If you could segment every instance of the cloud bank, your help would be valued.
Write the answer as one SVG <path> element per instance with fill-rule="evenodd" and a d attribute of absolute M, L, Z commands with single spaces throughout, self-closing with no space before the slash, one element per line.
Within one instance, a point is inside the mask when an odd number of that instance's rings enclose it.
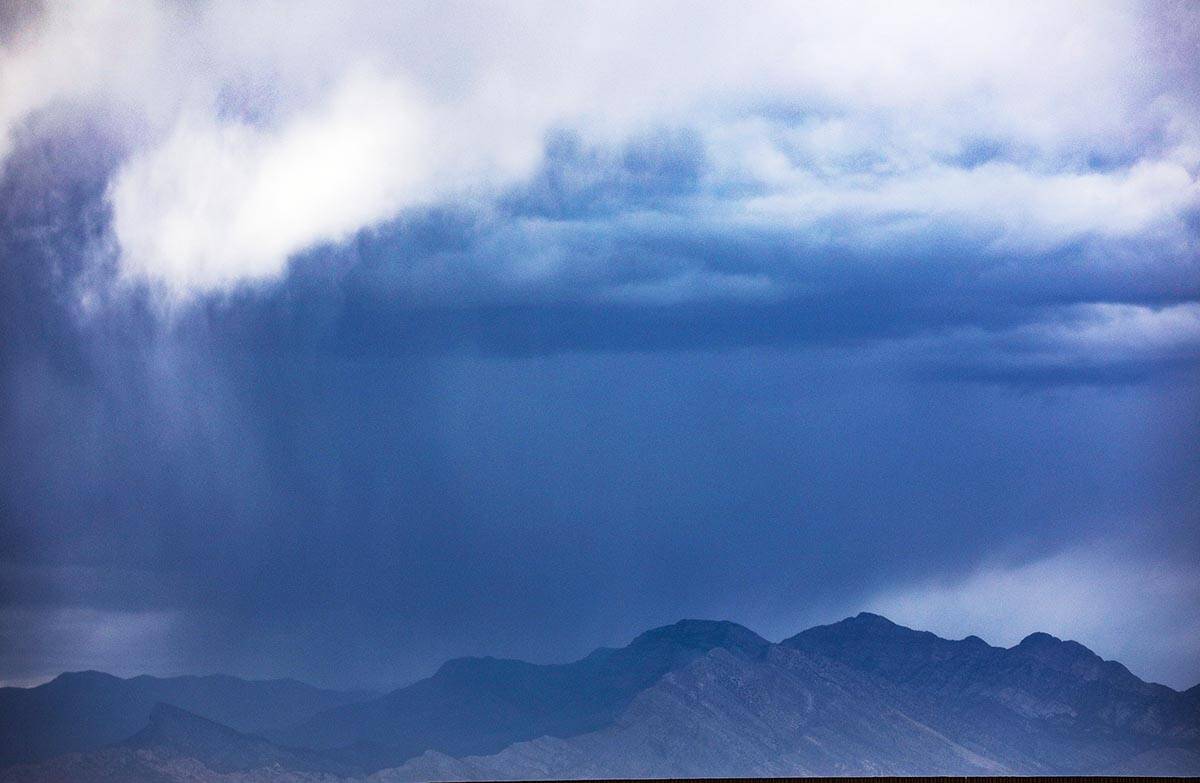
<path fill-rule="evenodd" d="M 833 244 L 871 249 L 932 232 L 956 237 L 971 249 L 1046 252 L 1073 242 L 1145 238 L 1181 253 L 1195 251 L 1193 224 L 1200 205 L 1200 142 L 1194 78 L 1184 60 L 1196 40 L 1196 9 L 1101 4 L 756 4 L 751 10 L 718 3 L 527 3 L 499 6 L 429 4 L 218 2 L 183 5 L 137 2 L 48 3 L 4 45 L 0 66 L 6 99 L 0 125 L 3 155 L 33 116 L 57 106 L 98 115 L 119 129 L 123 150 L 108 191 L 121 272 L 182 297 L 280 277 L 293 256 L 322 243 L 337 243 L 421 205 L 472 198 L 485 207 L 533 172 L 547 134 L 566 128 L 600 148 L 655 130 L 681 128 L 693 134 L 706 167 L 689 198 L 687 217 L 735 231 L 770 229 Z M 695 270 L 685 273 L 672 296 L 685 298 Z"/>

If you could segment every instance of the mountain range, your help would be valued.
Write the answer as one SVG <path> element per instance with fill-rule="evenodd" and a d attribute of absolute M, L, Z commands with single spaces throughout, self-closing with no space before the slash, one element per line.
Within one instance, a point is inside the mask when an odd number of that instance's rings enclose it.
<path fill-rule="evenodd" d="M 0 766 L 42 760 L 68 752 L 94 750 L 128 738 L 145 727 L 157 704 L 162 703 L 185 709 L 242 732 L 252 733 L 301 721 L 329 708 L 379 695 L 369 691 L 344 692 L 320 689 L 294 680 L 252 681 L 221 675 L 162 678 L 143 676 L 126 679 L 95 671 L 65 673 L 47 683 L 33 688 L 0 687 Z"/>
<path fill-rule="evenodd" d="M 1200 774 L 1200 686 L 1182 692 L 1142 681 L 1117 662 L 1103 660 L 1081 644 L 1036 632 L 1012 648 L 993 647 L 977 637 L 951 641 L 865 613 L 773 643 L 732 622 L 688 620 L 643 633 L 622 649 L 602 648 L 571 664 L 543 665 L 487 657 L 448 661 L 432 677 L 385 694 L 325 691 L 291 681 L 254 682 L 222 677 L 124 680 L 96 673 L 68 674 L 37 688 L 0 690 L 1 781 L 320 781 L 369 780 L 375 783 L 455 779 L 845 775 Z"/>

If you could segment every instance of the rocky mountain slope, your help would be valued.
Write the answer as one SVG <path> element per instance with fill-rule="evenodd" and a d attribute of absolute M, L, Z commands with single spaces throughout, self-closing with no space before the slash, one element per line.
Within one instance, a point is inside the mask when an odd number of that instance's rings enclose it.
<path fill-rule="evenodd" d="M 493 756 L 466 758 L 461 766 L 429 753 L 399 768 L 378 773 L 377 781 L 413 781 L 429 779 L 431 767 L 457 778 L 674 777 L 917 774 L 1000 774 L 1012 771 L 1003 764 L 959 745 L 903 711 L 889 686 L 834 662 L 781 647 L 773 647 L 750 659 L 718 648 L 666 676 L 638 696 L 611 727 L 568 739 L 546 737 L 513 746 Z"/>
<path fill-rule="evenodd" d="M 1200 703 L 1194 689 L 1184 693 L 1140 680 L 1118 662 L 1104 661 L 1081 644 L 1036 632 L 1011 649 L 993 647 L 974 636 L 957 642 L 899 626 L 877 615 L 862 614 L 835 624 L 811 629 L 782 642 L 783 646 L 836 660 L 858 671 L 873 675 L 899 688 L 915 713 L 937 724 L 958 741 L 1012 760 L 1022 768 L 1044 772 L 1090 769 L 1161 746 L 1196 747 L 1200 741 Z"/>

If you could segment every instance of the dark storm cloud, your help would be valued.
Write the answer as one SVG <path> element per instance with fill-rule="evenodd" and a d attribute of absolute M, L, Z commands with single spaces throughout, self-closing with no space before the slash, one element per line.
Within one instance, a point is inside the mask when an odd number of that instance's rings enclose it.
<path fill-rule="evenodd" d="M 1196 344 L 1176 327 L 1156 344 L 1141 327 L 1086 309 L 1101 301 L 1150 318 L 1193 303 L 1189 260 L 1155 265 L 1137 278 L 1095 271 L 1096 247 L 1062 248 L 1054 257 L 990 256 L 946 238 L 871 258 L 774 236 L 627 229 L 618 216 L 622 188 L 641 209 L 679 210 L 701 175 L 686 135 L 669 135 L 614 153 L 588 153 L 561 136 L 551 139 L 541 173 L 515 191 L 500 217 L 451 206 L 409 214 L 344 246 L 301 256 L 281 284 L 218 296 L 163 321 L 144 292 L 111 290 L 86 313 L 79 302 L 111 257 L 101 196 L 105 170 L 76 166 L 72 143 L 27 149 L 12 160 L 5 180 L 4 517 L 4 667 L 17 679 L 84 665 L 298 675 L 330 683 L 393 682 L 424 672 L 449 655 L 480 652 L 560 659 L 682 615 L 733 616 L 777 635 L 851 609 L 919 575 L 954 574 L 1000 552 L 1018 564 L 1084 541 L 1117 540 L 1136 523 L 1138 556 L 1183 559 L 1196 553 Z M 559 241 L 605 247 L 605 263 L 534 286 L 488 274 L 530 246 L 506 243 L 513 223 L 530 214 L 560 225 Z M 679 268 L 769 278 L 772 293 L 719 290 L 697 300 L 610 297 L 631 283 L 674 278 Z M 78 648 L 99 627 L 108 627 L 134 647 L 93 645 L 88 661 Z M 1143 663 L 1182 684 L 1194 670 L 1149 657 Z M 1140 335 L 1131 347 L 1118 338 L 1126 325 Z M 1071 341 L 1099 327 L 1102 343 Z"/>
<path fill-rule="evenodd" d="M 688 80 L 713 45 L 690 28 L 650 66 L 563 58 L 571 86 L 623 120 L 572 122 L 545 108 L 560 99 L 551 75 L 499 56 L 498 72 L 528 92 L 515 115 L 463 87 L 498 34 L 469 37 L 452 63 L 386 38 L 381 75 L 341 79 L 347 63 L 301 46 L 308 28 L 369 53 L 381 36 L 302 18 L 278 41 L 219 2 L 184 20 L 156 5 L 93 31 L 98 52 L 134 21 L 148 26 L 104 69 L 24 49 L 8 59 L 42 81 L 3 122 L 11 141 L 0 183 L 0 679 L 34 679 L 90 665 L 123 673 L 216 670 L 372 686 L 420 675 L 448 656 L 475 653 L 560 660 L 686 615 L 729 617 L 776 637 L 863 607 L 937 606 L 945 614 L 918 619 L 1006 643 L 1020 630 L 1073 635 L 1172 685 L 1194 685 L 1200 628 L 1177 608 L 1194 602 L 1200 489 L 1200 247 L 1187 22 L 1135 19 L 1132 32 L 1151 30 L 1166 58 L 1128 57 L 1126 11 L 1048 22 L 1078 32 L 1084 52 L 1072 61 L 1031 33 L 1033 52 L 1058 64 L 1054 80 L 1006 53 L 990 67 L 990 34 L 921 79 L 887 61 L 823 61 L 826 35 L 852 49 L 860 21 L 833 11 L 820 35 L 794 31 L 815 60 L 771 77 L 769 45 L 734 58 L 762 64 L 712 95 Z M 456 156 L 505 159 L 542 137 L 535 164 L 481 179 L 446 162 L 450 191 L 418 180 L 414 202 L 371 199 L 408 170 L 390 143 L 400 119 L 462 99 L 483 133 L 433 121 Z M 1022 593 L 1029 628 L 978 605 L 995 585 L 1049 574 L 1114 602 L 1060 616 L 1035 611 L 1054 602 Z M 328 158 L 354 169 L 356 143 L 378 152 L 350 188 L 311 162 Z M 182 65 L 160 39 L 228 53 L 232 61 Z M 390 71 L 423 79 L 432 105 L 408 106 Z M 263 52 L 241 55 L 230 19 L 263 33 Z M 545 52 L 585 25 L 547 15 Z M 45 52 L 75 28 L 52 15 Z M 644 31 L 600 26 L 597 38 L 627 41 Z M 1140 599 L 1142 571 L 1172 591 Z M 1116 587 L 1099 583 L 1110 560 L 1124 565 Z M 694 93 L 701 109 L 672 109 L 676 92 Z M 900 37 L 920 42 L 945 33 L 918 25 Z M 1108 79 L 1103 114 L 1090 94 L 1100 76 Z M 1175 651 L 1121 641 L 1171 638 Z M 333 96 L 310 102 L 298 84 Z"/>

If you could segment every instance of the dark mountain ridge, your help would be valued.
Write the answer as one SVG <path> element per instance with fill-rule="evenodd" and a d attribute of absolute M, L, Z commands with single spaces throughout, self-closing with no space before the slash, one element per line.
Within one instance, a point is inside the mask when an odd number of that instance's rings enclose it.
<path fill-rule="evenodd" d="M 1132 756 L 1164 744 L 1193 748 L 1200 744 L 1200 715 L 1195 698 L 1167 687 L 1142 681 L 1117 662 L 1105 661 L 1082 644 L 1034 632 L 1012 648 L 993 647 L 973 636 L 957 642 L 900 626 L 880 616 L 865 613 L 834 624 L 813 628 L 782 641 L 781 645 L 830 658 L 897 686 L 915 713 L 925 716 L 967 746 L 1000 750 L 1040 770 L 1091 769 L 1118 755 Z"/>
<path fill-rule="evenodd" d="M 65 673 L 47 683 L 31 688 L 0 688 L 0 766 L 46 758 L 63 753 L 92 750 L 125 739 L 146 726 L 153 710 L 160 703 L 173 705 L 244 732 L 260 732 L 272 726 L 293 723 L 332 706 L 369 698 L 378 694 L 324 690 L 291 679 L 252 681 L 224 675 L 159 678 L 144 675 L 127 679 L 95 671 Z"/>
<path fill-rule="evenodd" d="M 771 644 L 745 627 L 726 621 L 684 620 L 672 625 L 644 632 L 624 648 L 599 650 L 573 663 L 544 665 L 494 658 L 462 658 L 447 662 L 431 677 L 371 701 L 329 709 L 293 727 L 267 734 L 274 740 L 291 745 L 330 749 L 355 744 L 370 749 L 372 758 L 360 761 L 379 767 L 396 765 L 430 749 L 454 756 L 494 753 L 513 743 L 545 735 L 563 737 L 587 732 L 608 724 L 640 692 L 670 672 L 718 646 L 740 656 L 760 656 Z"/>
<path fill-rule="evenodd" d="M 86 753 L 69 753 L 38 765 L 16 765 L 0 771 L 0 783 L 170 783 L 184 781 L 234 780 L 301 780 L 312 783 L 361 777 L 361 771 L 313 751 L 279 747 L 260 737 L 243 733 L 171 705 L 159 704 L 152 709 L 146 726 L 127 740 Z"/>
<path fill-rule="evenodd" d="M 877 615 L 863 613 L 836 623 L 812 628 L 786 639 L 779 644 L 829 657 L 897 683 L 934 691 L 979 692 L 992 685 L 1017 683 L 1042 697 L 1069 696 L 1074 700 L 1098 697 L 1100 701 L 1117 694 L 1147 700 L 1185 700 L 1194 689 L 1181 693 L 1163 685 L 1144 682 L 1119 662 L 1105 660 L 1080 643 L 1036 631 L 1011 648 L 993 647 L 974 635 L 958 641 L 944 639 L 926 631 L 914 631 Z"/>

